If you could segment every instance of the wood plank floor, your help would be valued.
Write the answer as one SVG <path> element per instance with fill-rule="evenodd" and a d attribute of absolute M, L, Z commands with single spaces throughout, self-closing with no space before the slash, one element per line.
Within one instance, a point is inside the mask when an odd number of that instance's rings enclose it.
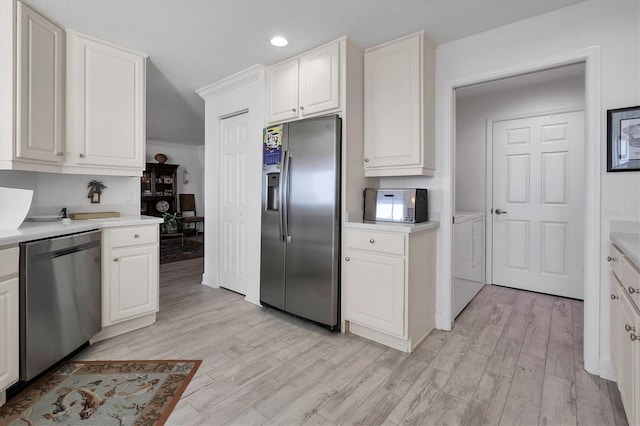
<path fill-rule="evenodd" d="M 334 333 L 272 309 L 260 308 L 244 301 L 241 295 L 222 289 L 213 289 L 200 285 L 203 259 L 161 265 L 160 310 L 156 324 L 94 345 L 79 355 L 78 359 L 203 359 L 202 365 L 168 421 L 170 425 L 265 424 L 275 425 L 322 424 L 386 425 L 415 424 L 513 425 L 626 424 L 616 384 L 588 374 L 582 367 L 583 302 L 494 286 L 486 286 L 459 317 L 452 332 L 434 331 L 413 354 L 408 355 L 352 335 Z"/>

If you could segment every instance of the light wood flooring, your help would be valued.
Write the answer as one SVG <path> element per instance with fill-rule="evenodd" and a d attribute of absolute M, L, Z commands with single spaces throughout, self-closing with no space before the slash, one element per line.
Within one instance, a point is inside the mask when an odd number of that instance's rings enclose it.
<path fill-rule="evenodd" d="M 261 308 L 244 301 L 241 295 L 222 289 L 212 289 L 201 285 L 202 258 L 161 265 L 160 309 L 157 324 L 94 345 L 79 355 L 79 359 L 202 359 L 203 363 L 168 421 L 169 425 L 266 424 L 274 425 L 323 424 L 393 425 L 408 424 L 456 424 L 555 425 L 580 424 L 597 425 L 626 424 L 616 384 L 591 375 L 583 370 L 582 346 L 583 302 L 493 286 L 485 287 L 459 317 L 452 332 L 434 331 L 413 354 L 405 354 L 355 336 L 329 332 L 315 325 L 271 309 Z"/>

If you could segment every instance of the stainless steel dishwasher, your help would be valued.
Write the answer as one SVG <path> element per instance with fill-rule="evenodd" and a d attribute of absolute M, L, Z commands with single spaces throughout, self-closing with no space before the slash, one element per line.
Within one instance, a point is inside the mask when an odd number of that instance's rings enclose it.
<path fill-rule="evenodd" d="M 101 262 L 100 231 L 91 231 L 48 239 L 20 243 L 20 381 L 29 381 L 80 347 L 101 330 Z"/>

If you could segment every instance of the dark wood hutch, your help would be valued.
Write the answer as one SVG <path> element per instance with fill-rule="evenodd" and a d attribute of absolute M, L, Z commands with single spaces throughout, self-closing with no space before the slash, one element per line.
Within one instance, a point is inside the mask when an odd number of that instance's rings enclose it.
<path fill-rule="evenodd" d="M 141 214 L 161 217 L 163 213 L 167 212 L 172 213 L 177 211 L 177 184 L 176 173 L 179 165 L 154 163 L 147 163 L 146 168 L 141 178 Z"/>

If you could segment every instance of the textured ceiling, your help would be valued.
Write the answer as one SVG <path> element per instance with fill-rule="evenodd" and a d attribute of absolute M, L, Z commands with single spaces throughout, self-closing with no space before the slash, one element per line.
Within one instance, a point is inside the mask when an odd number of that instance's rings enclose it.
<path fill-rule="evenodd" d="M 255 64 L 269 65 L 345 35 L 364 48 L 423 29 L 437 45 L 583 1 L 579 0 L 50 0 L 23 0 L 64 28 L 71 29 L 148 54 L 147 89 L 147 138 L 179 143 L 199 145 L 204 143 L 204 103 L 194 91 Z M 284 48 L 273 48 L 268 41 L 276 34 L 289 38 L 289 45 Z"/>

